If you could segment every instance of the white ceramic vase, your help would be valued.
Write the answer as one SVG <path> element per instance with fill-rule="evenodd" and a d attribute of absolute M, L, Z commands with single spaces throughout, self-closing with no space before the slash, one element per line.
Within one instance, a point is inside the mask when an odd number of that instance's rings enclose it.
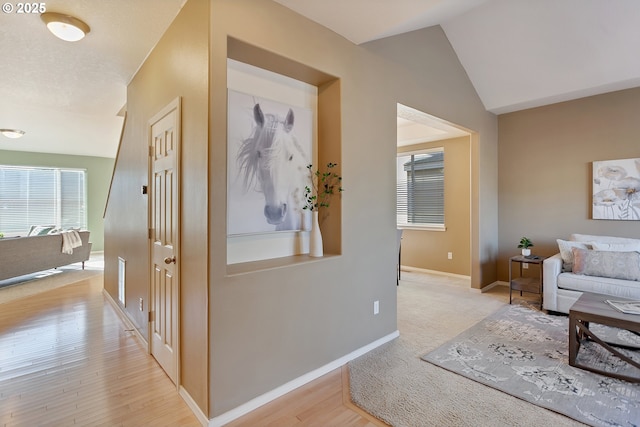
<path fill-rule="evenodd" d="M 521 251 L 522 251 L 522 255 L 525 256 L 529 256 L 531 253 L 531 249 L 527 248 L 522 248 Z"/>
<path fill-rule="evenodd" d="M 323 245 L 321 231 L 319 226 L 318 217 L 318 211 L 312 211 L 312 223 L 309 240 L 309 255 L 313 257 L 323 257 Z"/>
<path fill-rule="evenodd" d="M 301 215 L 301 229 L 304 231 L 311 231 L 312 227 L 312 211 L 311 211 L 307 209 L 303 209 Z"/>

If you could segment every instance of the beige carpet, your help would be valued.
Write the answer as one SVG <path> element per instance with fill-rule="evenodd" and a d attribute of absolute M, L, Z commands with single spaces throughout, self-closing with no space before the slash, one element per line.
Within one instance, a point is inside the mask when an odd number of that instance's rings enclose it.
<path fill-rule="evenodd" d="M 40 272 L 0 281 L 0 304 L 10 302 L 22 298 L 28 297 L 35 294 L 64 286 L 102 274 L 104 269 L 103 253 L 92 253 L 89 261 L 85 262 L 85 268 L 83 271 L 81 263 L 72 264 L 55 269 L 45 270 Z"/>
<path fill-rule="evenodd" d="M 578 426 L 583 424 L 437 367 L 419 359 L 426 353 L 438 347 L 508 303 L 508 288 L 501 286 L 482 294 L 470 290 L 468 280 L 403 271 L 398 293 L 398 327 L 401 334 L 399 338 L 349 363 L 353 402 L 386 422 L 398 427 L 447 426 Z M 521 299 L 518 294 L 516 302 L 538 307 L 537 295 Z"/>

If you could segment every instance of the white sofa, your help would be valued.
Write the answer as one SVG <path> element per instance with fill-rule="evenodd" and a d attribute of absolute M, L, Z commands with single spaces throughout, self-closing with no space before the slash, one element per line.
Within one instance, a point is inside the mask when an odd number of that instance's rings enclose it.
<path fill-rule="evenodd" d="M 612 268 L 612 273 L 606 275 L 611 277 L 594 276 L 592 271 L 588 274 L 576 274 L 572 271 L 583 271 L 579 267 L 571 269 L 571 264 L 567 265 L 568 260 L 563 258 L 561 252 L 543 261 L 543 309 L 554 312 L 567 313 L 575 301 L 585 292 L 597 293 L 617 297 L 635 299 L 640 300 L 640 278 L 634 268 L 623 268 Z M 569 249 L 569 257 L 572 252 L 571 248 L 575 247 L 587 252 L 581 252 L 579 256 L 602 255 L 595 252 L 609 251 L 609 256 L 619 256 L 627 260 L 633 260 L 640 255 L 632 252 L 640 251 L 640 239 L 578 234 L 571 234 L 569 241 L 558 240 L 559 247 L 564 255 Z M 627 276 L 625 279 L 614 276 Z"/>

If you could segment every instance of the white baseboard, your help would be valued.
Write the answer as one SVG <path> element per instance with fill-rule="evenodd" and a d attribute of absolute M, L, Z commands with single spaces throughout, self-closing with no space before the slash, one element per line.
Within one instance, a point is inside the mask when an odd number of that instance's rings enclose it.
<path fill-rule="evenodd" d="M 123 310 L 121 306 L 117 303 L 105 289 L 103 289 L 102 293 L 110 304 L 113 306 L 116 312 L 120 318 L 125 324 L 127 328 L 127 331 L 133 332 L 136 337 L 147 351 L 149 353 L 149 348 L 147 339 L 145 339 L 138 329 L 132 322 Z"/>
<path fill-rule="evenodd" d="M 425 269 L 414 267 L 409 266 L 401 265 L 401 271 L 415 272 L 433 274 L 453 277 L 470 280 L 471 278 L 470 276 L 434 270 Z"/>
<path fill-rule="evenodd" d="M 203 427 L 207 427 L 209 423 L 208 417 L 206 416 L 184 387 L 180 386 L 178 391 L 180 395 L 192 411 L 200 423 Z"/>
<path fill-rule="evenodd" d="M 273 390 L 255 398 L 229 411 L 209 420 L 208 427 L 220 427 L 296 389 L 344 365 L 350 361 L 396 338 L 400 335 L 398 330 L 348 354 L 315 370 L 301 376 Z"/>
<path fill-rule="evenodd" d="M 480 289 L 476 289 L 474 290 L 481 292 L 479 293 L 483 293 L 488 291 L 496 287 L 497 286 L 505 286 L 509 287 L 508 282 L 498 281 L 496 281 Z"/>

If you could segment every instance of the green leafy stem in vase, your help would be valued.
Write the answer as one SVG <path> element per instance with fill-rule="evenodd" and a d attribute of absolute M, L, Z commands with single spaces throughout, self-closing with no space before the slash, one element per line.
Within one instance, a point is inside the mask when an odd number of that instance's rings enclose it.
<path fill-rule="evenodd" d="M 309 172 L 311 180 L 311 187 L 307 185 L 304 192 L 305 200 L 305 205 L 303 209 L 312 211 L 316 211 L 322 207 L 329 207 L 329 203 L 332 196 L 343 191 L 342 185 L 342 177 L 331 170 L 338 164 L 329 162 L 326 166 L 326 170 L 322 172 L 319 170 L 313 170 L 313 165 L 309 164 L 307 168 Z"/>

